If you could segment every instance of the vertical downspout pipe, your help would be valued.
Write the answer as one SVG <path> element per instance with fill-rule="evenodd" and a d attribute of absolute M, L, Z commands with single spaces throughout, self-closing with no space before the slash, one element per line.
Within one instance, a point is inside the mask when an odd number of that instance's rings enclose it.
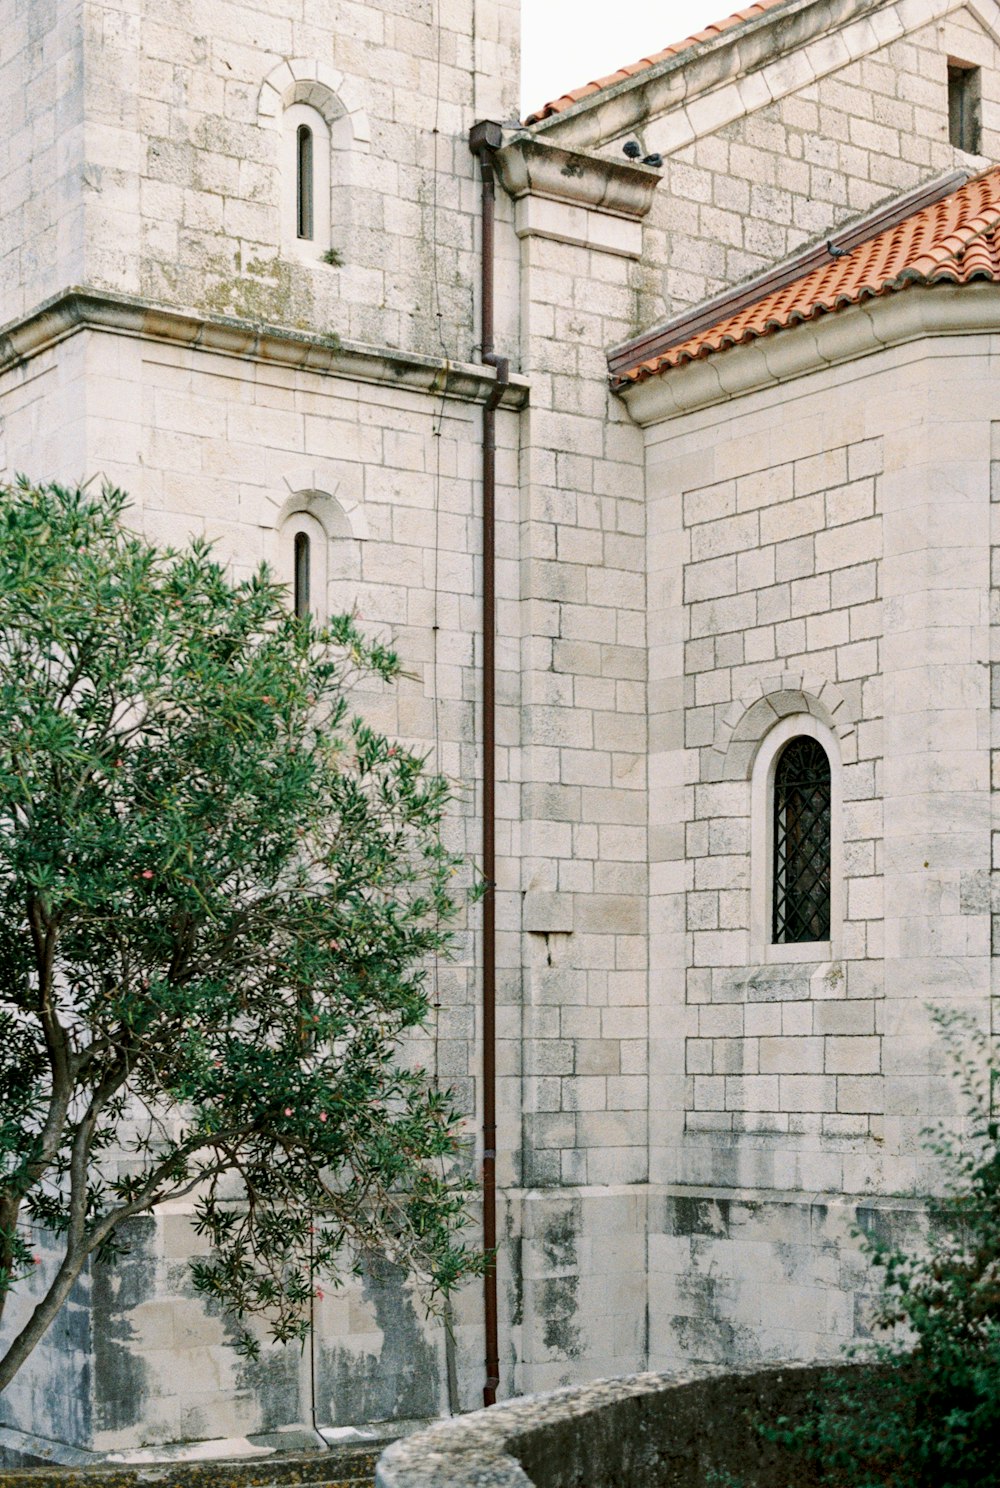
<path fill-rule="evenodd" d="M 483 1216 L 484 1247 L 490 1258 L 484 1278 L 485 1374 L 482 1403 L 493 1406 L 500 1383 L 496 1262 L 497 1228 L 496 1195 L 496 1005 L 495 717 L 496 709 L 495 664 L 496 601 L 495 574 L 496 410 L 508 381 L 509 363 L 494 353 L 494 252 L 495 184 L 492 153 L 502 144 L 502 126 L 492 121 L 478 121 L 470 131 L 469 147 L 479 160 L 481 175 L 481 361 L 497 370 L 497 378 L 482 414 L 482 537 L 483 646 L 482 669 L 482 869 L 484 881 L 482 1002 Z"/>

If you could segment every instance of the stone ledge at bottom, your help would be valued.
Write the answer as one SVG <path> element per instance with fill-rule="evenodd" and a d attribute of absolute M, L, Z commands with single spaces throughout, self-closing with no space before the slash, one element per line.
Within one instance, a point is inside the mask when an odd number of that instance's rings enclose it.
<path fill-rule="evenodd" d="M 608 1488 L 627 1483 L 649 1488 L 704 1488 L 710 1471 L 733 1472 L 749 1488 L 784 1488 L 788 1463 L 754 1429 L 755 1418 L 773 1419 L 779 1414 L 795 1419 L 824 1375 L 860 1365 L 786 1363 L 763 1366 L 694 1366 L 672 1373 L 644 1373 L 525 1397 L 436 1424 L 391 1445 L 378 1460 L 375 1488 L 579 1488 Z M 799 1475 L 799 1488 L 809 1488 L 805 1475 Z"/>

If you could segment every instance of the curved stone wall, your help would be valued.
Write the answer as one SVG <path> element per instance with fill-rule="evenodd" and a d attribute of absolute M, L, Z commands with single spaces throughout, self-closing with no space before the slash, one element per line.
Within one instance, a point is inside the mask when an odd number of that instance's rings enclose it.
<path fill-rule="evenodd" d="M 705 1366 L 669 1374 L 646 1373 L 527 1397 L 443 1422 L 392 1445 L 381 1455 L 376 1472 L 376 1488 L 578 1488 L 705 1488 L 708 1483 L 744 1488 L 786 1488 L 788 1465 L 754 1430 L 755 1420 L 799 1415 L 809 1393 L 831 1366 L 787 1364 L 759 1370 Z M 796 1488 L 809 1488 L 809 1480 L 796 1463 Z"/>

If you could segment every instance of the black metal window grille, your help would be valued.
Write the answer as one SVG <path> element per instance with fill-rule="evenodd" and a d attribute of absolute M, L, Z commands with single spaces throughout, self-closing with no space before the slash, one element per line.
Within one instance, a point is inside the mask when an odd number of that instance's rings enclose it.
<path fill-rule="evenodd" d="M 773 942 L 794 943 L 828 940 L 830 931 L 831 830 L 831 775 L 829 759 L 820 744 L 810 737 L 800 736 L 788 742 L 778 759 L 774 781 Z"/>

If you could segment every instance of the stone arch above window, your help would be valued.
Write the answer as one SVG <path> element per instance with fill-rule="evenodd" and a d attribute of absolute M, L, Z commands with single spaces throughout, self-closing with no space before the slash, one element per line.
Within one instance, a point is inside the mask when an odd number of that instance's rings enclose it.
<path fill-rule="evenodd" d="M 274 525 L 280 529 L 294 512 L 303 511 L 313 516 L 322 525 L 329 539 L 347 539 L 362 540 L 367 537 L 367 525 L 360 507 L 353 503 L 343 503 L 333 494 L 317 487 L 307 487 L 293 492 L 287 497 L 276 516 Z"/>
<path fill-rule="evenodd" d="M 308 59 L 288 59 L 273 69 L 262 84 L 258 104 L 259 118 L 267 124 L 278 128 L 284 111 L 296 104 L 305 105 L 315 110 L 325 121 L 334 135 L 334 148 L 351 148 L 367 153 L 371 138 L 369 123 L 364 109 L 361 84 L 323 63 Z"/>
<path fill-rule="evenodd" d="M 793 673 L 764 679 L 745 691 L 727 710 L 712 747 L 702 751 L 701 776 L 702 781 L 745 780 L 750 777 L 756 755 L 762 741 L 777 721 L 795 714 L 810 715 L 830 730 L 837 740 L 839 758 L 844 763 L 852 763 L 856 756 L 856 714 L 847 695 L 834 684 L 802 673 Z"/>
<path fill-rule="evenodd" d="M 352 611 L 355 607 L 357 586 L 360 578 L 360 541 L 368 534 L 361 509 L 341 504 L 333 494 L 317 488 L 306 488 L 290 494 L 276 515 L 274 523 L 275 541 L 274 565 L 278 578 L 288 586 L 290 601 L 297 610 L 306 605 L 317 620 L 323 622 L 332 614 Z"/>
<path fill-rule="evenodd" d="M 306 260 L 337 263 L 348 249 L 358 154 L 368 151 L 370 132 L 356 83 L 321 63 L 292 59 L 277 66 L 263 83 L 258 103 L 261 121 L 280 130 L 281 239 L 285 249 Z"/>

